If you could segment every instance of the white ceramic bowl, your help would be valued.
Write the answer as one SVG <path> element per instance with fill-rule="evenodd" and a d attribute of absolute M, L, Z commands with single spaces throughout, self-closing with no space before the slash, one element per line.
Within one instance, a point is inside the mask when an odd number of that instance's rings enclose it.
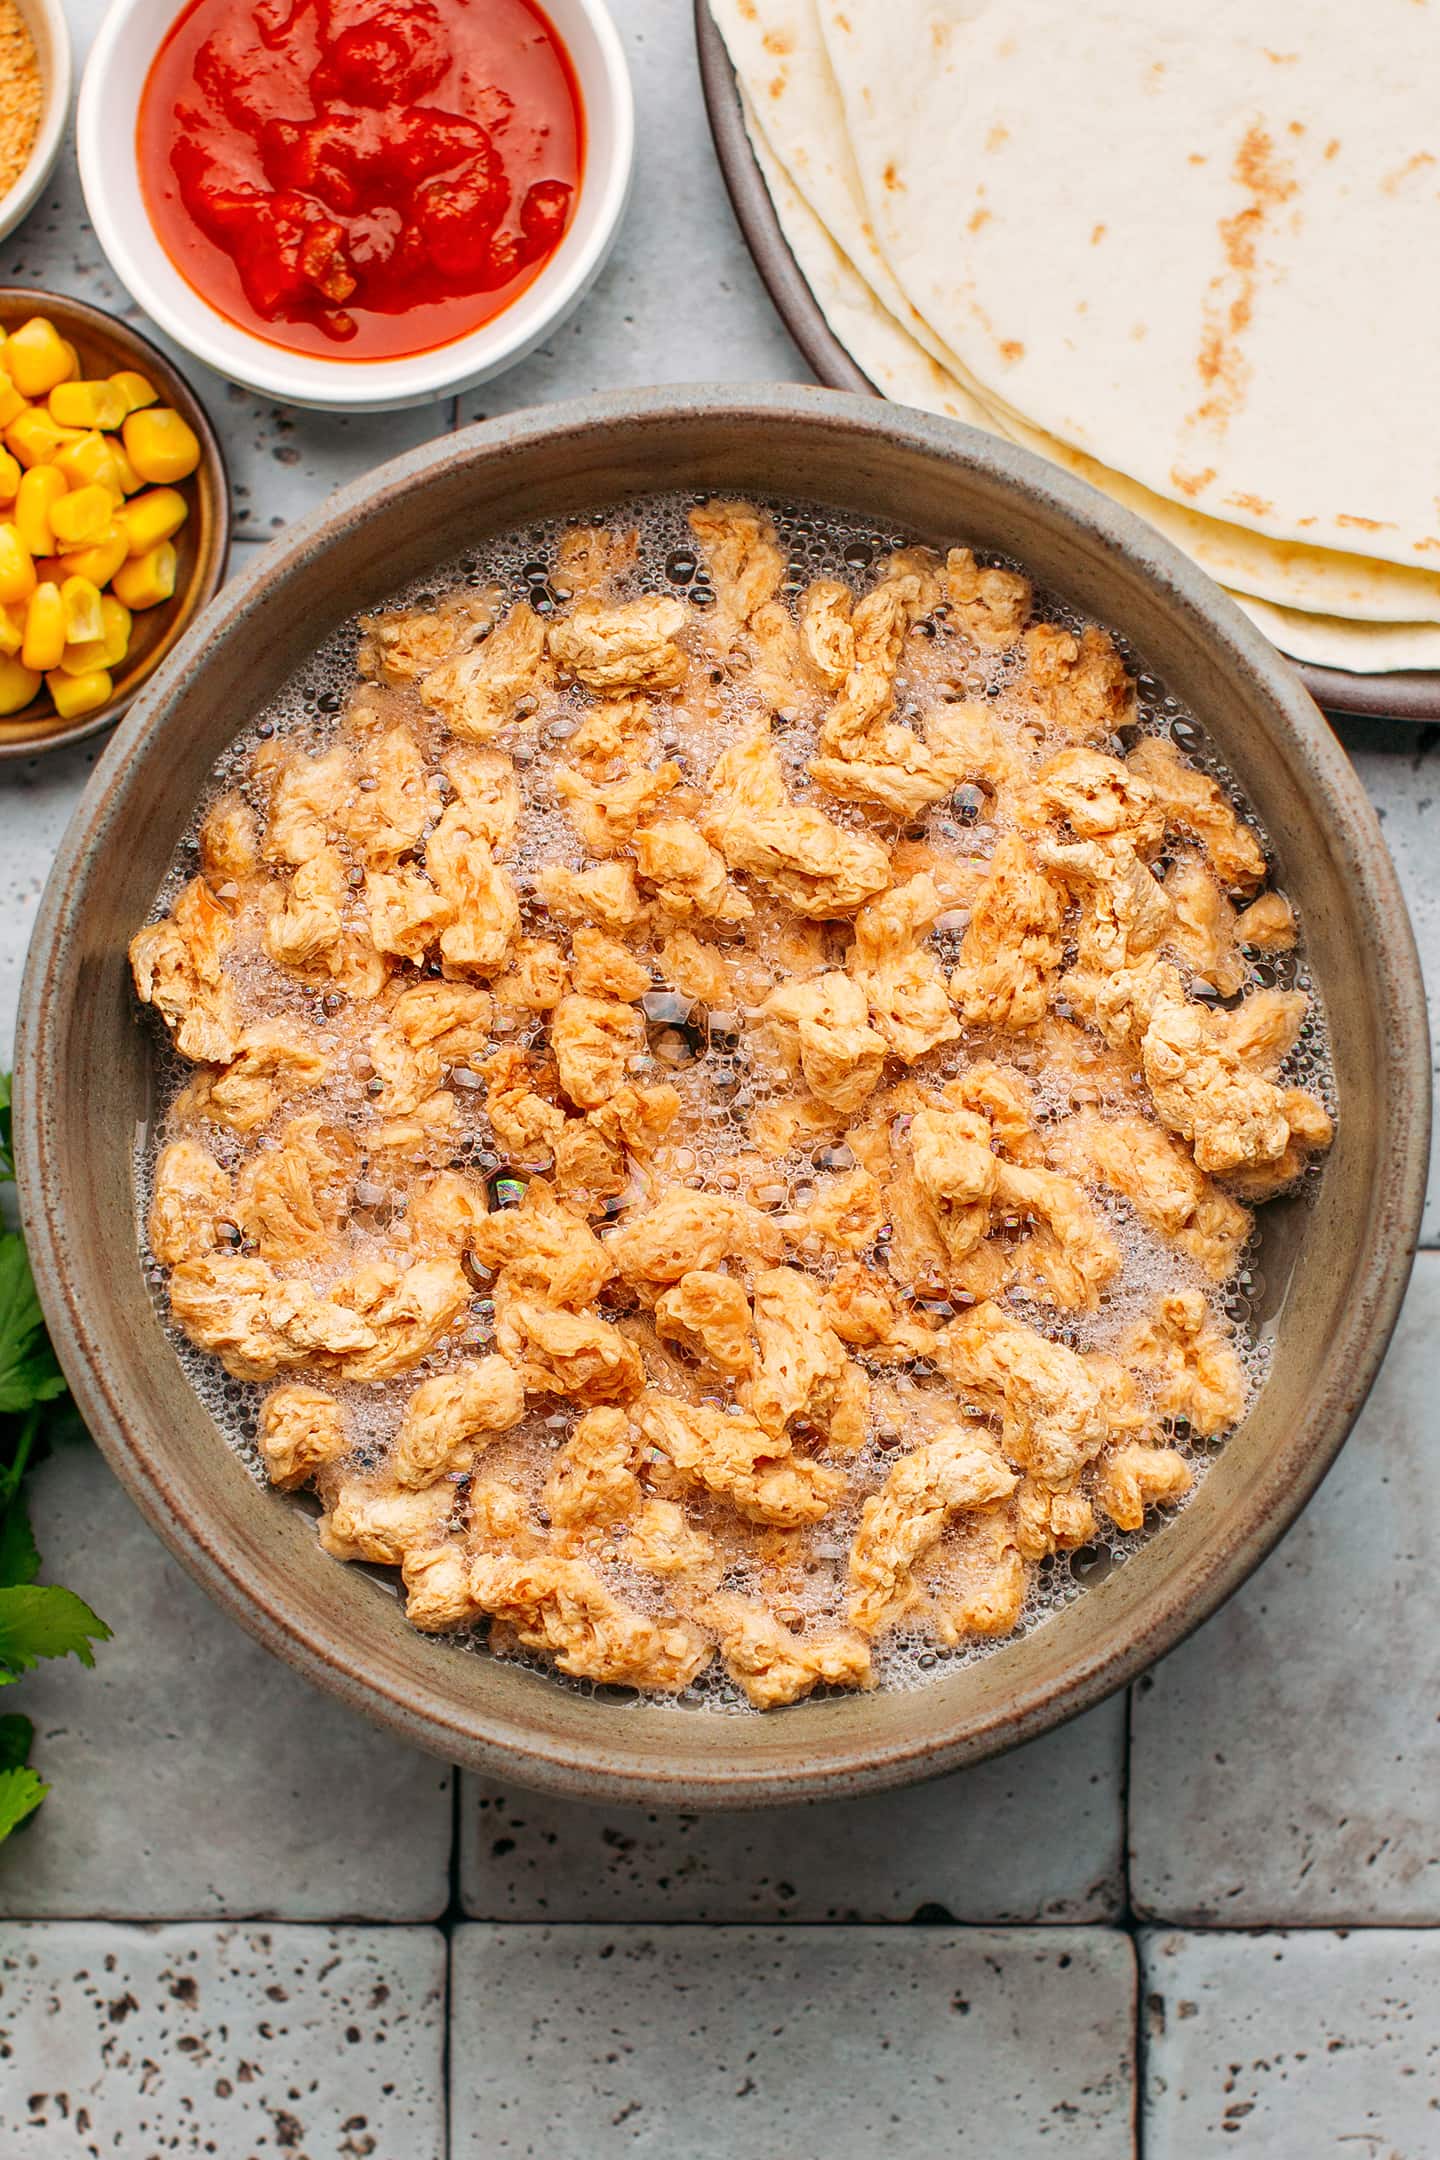
<path fill-rule="evenodd" d="M 140 182 L 136 136 L 140 101 L 152 57 L 181 9 L 181 0 L 112 0 L 85 68 L 77 114 L 77 152 L 86 205 L 105 252 L 124 284 L 149 315 L 176 343 L 223 376 L 284 403 L 329 410 L 390 408 L 433 401 L 494 375 L 532 350 L 578 303 L 602 266 L 623 217 L 633 161 L 633 99 L 623 48 L 603 0 L 544 0 L 546 14 L 570 56 L 584 105 L 586 154 L 577 212 L 560 245 L 533 284 L 493 321 L 439 348 L 386 361 L 359 362 L 286 350 L 240 328 L 204 300 L 173 265 L 150 222 Z"/>
<path fill-rule="evenodd" d="M 0 239 L 9 234 L 33 208 L 52 171 L 64 137 L 72 85 L 72 57 L 68 27 L 59 0 L 16 0 L 16 5 L 34 42 L 42 80 L 42 102 L 39 124 L 29 158 L 13 186 L 0 199 Z"/>

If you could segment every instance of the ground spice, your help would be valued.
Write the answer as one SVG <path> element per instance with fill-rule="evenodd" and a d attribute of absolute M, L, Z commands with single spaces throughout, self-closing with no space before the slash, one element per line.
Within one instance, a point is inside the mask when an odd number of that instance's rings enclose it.
<path fill-rule="evenodd" d="M 32 36 L 12 0 L 0 0 L 0 199 L 9 192 L 22 173 L 34 143 L 41 113 L 42 79 Z"/>

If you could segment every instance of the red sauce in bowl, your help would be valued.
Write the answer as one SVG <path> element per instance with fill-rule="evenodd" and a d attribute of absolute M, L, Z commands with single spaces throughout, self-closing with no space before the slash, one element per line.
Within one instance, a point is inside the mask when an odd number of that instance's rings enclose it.
<path fill-rule="evenodd" d="M 567 53 L 539 7 L 521 0 L 193 0 L 168 33 L 147 76 L 138 122 L 139 171 L 152 224 L 172 261 L 200 296 L 239 327 L 289 349 L 347 359 L 381 360 L 434 349 L 490 321 L 531 284 L 559 244 L 575 210 L 583 163 L 583 109 Z"/>

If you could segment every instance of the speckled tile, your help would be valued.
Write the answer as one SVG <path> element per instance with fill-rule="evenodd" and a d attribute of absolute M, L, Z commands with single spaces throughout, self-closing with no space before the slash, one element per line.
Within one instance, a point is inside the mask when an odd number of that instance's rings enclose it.
<path fill-rule="evenodd" d="M 225 2160 L 290 2152 L 299 2160 L 446 2160 L 443 2085 L 446 1959 L 444 1938 L 432 1929 L 174 1926 L 146 1930 L 78 1923 L 0 1926 L 0 2126 L 5 2160 L 54 2160 L 63 2155 L 219 2154 Z"/>
<path fill-rule="evenodd" d="M 1325 2160 L 1431 2160 L 1440 2150 L 1440 1934 L 1370 1928 L 1346 1935 L 1318 1932 L 1263 1935 L 1147 1933 L 1141 1941 L 1146 2037 L 1143 2148 L 1147 2160 Z"/>
<path fill-rule="evenodd" d="M 1119 1915 L 1123 1902 L 1121 1855 L 1125 1704 L 1118 1698 L 1021 1750 L 929 1784 L 861 1799 L 747 1813 L 665 1815 L 638 1808 L 579 1805 L 466 1777 L 461 1784 L 461 1890 L 464 1909 L 477 1918 L 530 1921 L 903 1921 L 915 1916 L 976 1922 L 1104 1920 Z"/>
<path fill-rule="evenodd" d="M 453 1938 L 451 1996 L 451 2160 L 658 2160 L 680 2152 L 688 2160 L 813 2160 L 905 2151 L 988 2160 L 1132 2160 L 1135 1968 L 1130 1938 L 1103 1930 L 545 1928 L 463 1926 Z"/>
<path fill-rule="evenodd" d="M 733 217 L 711 146 L 695 60 L 692 12 L 687 0 L 615 0 L 612 10 L 627 48 L 640 118 L 632 199 L 616 250 L 580 311 L 523 363 L 460 399 L 460 417 L 470 421 L 605 388 L 703 380 L 810 380 L 808 370 L 769 301 Z"/>
<path fill-rule="evenodd" d="M 89 1672 L 72 1660 L 48 1662 L 28 1676 L 5 1707 L 25 1710 L 36 1726 L 34 1760 L 54 1789 L 31 1824 L 0 1846 L 0 1913 L 28 1917 L 156 1918 L 276 1914 L 295 1919 L 430 1920 L 446 1907 L 451 1833 L 450 1772 L 315 1691 L 259 1647 L 197 1589 L 146 1527 L 95 1450 L 76 1442 L 43 1466 L 34 1481 L 32 1516 L 39 1549 L 56 1575 L 88 1600 L 115 1631 Z"/>
<path fill-rule="evenodd" d="M 1440 726 L 1419 727 L 1405 723 L 1344 719 L 1336 727 L 1377 810 L 1410 913 L 1427 987 L 1437 1098 L 1440 1094 Z M 1440 1245 L 1440 1147 L 1432 1150 L 1429 1191 L 1421 1241 L 1428 1246 Z"/>
<path fill-rule="evenodd" d="M 1440 1253 L 1419 1256 L 1397 1336 L 1369 1404 L 1329 1479 L 1275 1554 L 1212 1622 L 1136 1686 L 1130 1782 L 1132 1893 L 1138 1909 L 1168 1921 L 1234 1926 L 1354 1923 L 1432 1924 L 1440 1920 L 1440 1855 L 1436 1804 L 1440 1772 L 1433 1647 L 1440 1629 L 1440 1583 L 1434 1561 L 1440 1534 L 1440 1419 L 1436 1406 L 1436 1344 L 1440 1337 Z"/>

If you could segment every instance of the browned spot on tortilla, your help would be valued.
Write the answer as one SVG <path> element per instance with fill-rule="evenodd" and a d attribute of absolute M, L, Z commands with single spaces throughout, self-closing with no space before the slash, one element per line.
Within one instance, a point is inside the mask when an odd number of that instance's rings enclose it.
<path fill-rule="evenodd" d="M 770 99 L 777 100 L 783 95 L 786 83 L 786 76 L 782 73 L 772 79 L 768 87 Z"/>
<path fill-rule="evenodd" d="M 1267 48 L 1261 48 L 1266 58 L 1276 65 L 1286 65 L 1295 63 L 1299 60 L 1300 54 L 1294 52 L 1288 53 L 1280 53 Z"/>
<path fill-rule="evenodd" d="M 1089 243 L 1093 246 L 1099 244 L 1108 229 L 1104 223 L 1097 223 L 1092 230 Z"/>
<path fill-rule="evenodd" d="M 904 186 L 899 177 L 896 165 L 892 160 L 885 167 L 882 174 L 883 183 L 888 191 L 904 191 Z"/>
<path fill-rule="evenodd" d="M 1273 503 L 1252 493 L 1238 492 L 1226 496 L 1225 501 L 1229 504 L 1248 511 L 1257 516 L 1267 515 L 1273 508 Z"/>
<path fill-rule="evenodd" d="M 1208 154 L 1204 153 L 1193 152 L 1189 154 L 1188 161 L 1193 165 L 1202 165 L 1208 162 Z"/>
<path fill-rule="evenodd" d="M 1412 544 L 1416 551 L 1440 551 L 1440 538 L 1432 537 L 1427 537 Z"/>
<path fill-rule="evenodd" d="M 1339 138 L 1332 138 L 1326 146 L 1324 153 L 1325 160 L 1332 160 L 1339 152 L 1341 145 Z"/>
<path fill-rule="evenodd" d="M 1336 524 L 1352 528 L 1370 531 L 1378 531 L 1386 529 L 1393 529 L 1393 521 L 1382 521 L 1356 514 L 1337 513 L 1335 519 Z"/>
<path fill-rule="evenodd" d="M 1436 164 L 1436 157 L 1428 151 L 1420 151 L 1413 154 L 1407 161 L 1381 180 L 1381 190 L 1389 195 L 1395 195 L 1407 179 L 1417 172 Z"/>
<path fill-rule="evenodd" d="M 1148 334 L 1148 326 L 1144 321 L 1134 323 L 1129 334 L 1133 342 L 1141 342 Z"/>
<path fill-rule="evenodd" d="M 744 20 L 753 22 L 756 18 L 757 11 L 753 0 L 737 0 L 737 10 Z"/>
<path fill-rule="evenodd" d="M 1289 132 L 1293 135 L 1297 136 L 1302 136 L 1306 131 L 1304 123 L 1297 120 L 1292 120 L 1289 124 Z"/>
<path fill-rule="evenodd" d="M 793 51 L 793 40 L 786 34 L 775 30 L 766 33 L 763 39 L 764 49 L 777 56 L 784 56 Z"/>
<path fill-rule="evenodd" d="M 985 147 L 987 152 L 994 152 L 1001 148 L 1009 138 L 1009 129 L 1002 124 L 998 123 L 991 128 L 986 140 Z"/>
<path fill-rule="evenodd" d="M 834 19 L 835 27 L 847 35 L 852 34 L 852 25 L 846 16 L 837 13 Z"/>
<path fill-rule="evenodd" d="M 1142 82 L 1142 86 L 1148 94 L 1155 94 L 1161 87 L 1160 79 L 1166 71 L 1165 62 L 1157 61 L 1151 63 Z"/>
<path fill-rule="evenodd" d="M 1199 473 L 1191 474 L 1183 473 L 1178 466 L 1172 466 L 1170 476 L 1173 484 L 1185 495 L 1192 497 L 1197 495 L 1215 479 L 1216 475 L 1214 468 L 1208 468 Z"/>
<path fill-rule="evenodd" d="M 1297 517 L 1296 522 L 1299 526 L 1312 527 L 1316 524 L 1317 520 L 1314 515 L 1303 517 Z"/>
<path fill-rule="evenodd" d="M 1257 284 L 1258 243 L 1268 217 L 1297 195 L 1298 185 L 1290 168 L 1277 157 L 1272 139 L 1258 122 L 1251 122 L 1238 146 L 1230 176 L 1249 198 L 1235 214 L 1218 222 L 1224 267 L 1211 279 L 1204 307 L 1204 327 L 1195 365 L 1207 394 L 1187 422 L 1221 433 L 1244 399 L 1251 373 L 1241 342 L 1252 321 Z"/>
<path fill-rule="evenodd" d="M 974 211 L 967 222 L 967 229 L 973 233 L 979 232 L 985 223 L 991 221 L 992 213 L 988 208 L 981 206 Z"/>
<path fill-rule="evenodd" d="M 1025 348 L 1022 342 L 1012 339 L 1001 341 L 998 348 L 1002 357 L 1009 363 L 1014 363 L 1024 356 Z"/>

